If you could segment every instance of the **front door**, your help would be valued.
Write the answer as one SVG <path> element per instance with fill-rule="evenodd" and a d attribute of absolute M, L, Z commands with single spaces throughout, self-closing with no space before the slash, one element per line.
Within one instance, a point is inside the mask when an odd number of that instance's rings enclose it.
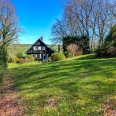
<path fill-rule="evenodd" d="M 48 54 L 46 54 L 46 58 L 44 59 L 48 60 Z"/>

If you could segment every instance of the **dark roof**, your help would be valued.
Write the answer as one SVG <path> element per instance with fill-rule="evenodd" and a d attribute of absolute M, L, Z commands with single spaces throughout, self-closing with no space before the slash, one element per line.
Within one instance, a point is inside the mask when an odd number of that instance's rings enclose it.
<path fill-rule="evenodd" d="M 40 41 L 48 48 L 52 51 L 55 52 L 57 50 L 55 50 L 52 48 L 51 48 L 48 46 L 43 42 L 43 38 L 41 36 L 35 43 L 31 45 L 31 47 L 24 53 L 27 53 L 34 45 L 35 44 L 39 41 Z"/>

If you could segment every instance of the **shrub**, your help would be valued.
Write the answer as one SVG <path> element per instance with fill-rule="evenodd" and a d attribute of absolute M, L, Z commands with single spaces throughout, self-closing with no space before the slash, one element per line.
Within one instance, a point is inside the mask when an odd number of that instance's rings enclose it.
<path fill-rule="evenodd" d="M 0 60 L 0 83 L 2 81 L 3 75 L 4 75 L 6 71 L 6 67 L 3 60 Z"/>
<path fill-rule="evenodd" d="M 60 53 L 53 53 L 51 56 L 51 60 L 53 61 L 57 61 L 64 60 L 66 58 L 64 54 Z"/>
<path fill-rule="evenodd" d="M 96 56 L 101 57 L 116 57 L 116 25 L 114 25 L 110 30 L 104 41 L 103 45 L 99 47 L 96 51 Z"/>
<path fill-rule="evenodd" d="M 35 60 L 35 58 L 31 55 L 27 55 L 27 56 L 19 58 L 17 58 L 19 57 L 15 58 L 15 62 L 18 63 L 22 63 L 31 62 Z"/>
<path fill-rule="evenodd" d="M 51 57 L 49 57 L 48 62 L 51 62 L 51 60 L 52 62 Z"/>
<path fill-rule="evenodd" d="M 35 60 L 35 58 L 31 55 L 26 55 L 25 58 L 25 62 L 31 62 Z"/>
<path fill-rule="evenodd" d="M 66 58 L 70 57 L 70 52 L 69 51 L 65 51 L 63 54 L 67 57 Z"/>
<path fill-rule="evenodd" d="M 70 52 L 71 57 L 78 56 L 83 54 L 83 52 L 82 48 L 81 48 L 75 44 L 71 44 L 67 46 L 67 50 Z"/>
<path fill-rule="evenodd" d="M 79 46 L 76 45 L 78 44 L 70 44 L 67 46 L 67 50 L 70 52 L 71 56 L 75 57 L 73 56 L 75 56 L 77 51 L 79 47 Z"/>
<path fill-rule="evenodd" d="M 63 37 L 63 50 L 64 52 L 67 51 L 67 46 L 71 44 L 77 44 L 81 49 L 82 47 L 83 54 L 88 54 L 90 50 L 89 45 L 89 41 L 90 41 L 88 36 L 87 35 L 83 35 L 81 36 L 67 36 Z"/>
<path fill-rule="evenodd" d="M 22 52 L 18 52 L 16 55 L 17 58 L 22 58 L 23 56 Z"/>
<path fill-rule="evenodd" d="M 15 62 L 18 63 L 20 63 L 20 58 L 15 58 Z"/>
<path fill-rule="evenodd" d="M 79 47 L 78 50 L 77 50 L 75 55 L 78 56 L 83 54 L 83 52 L 82 48 Z"/>
<path fill-rule="evenodd" d="M 8 57 L 8 63 L 13 63 L 14 61 L 14 59 L 10 57 L 9 59 Z"/>
<path fill-rule="evenodd" d="M 116 57 L 116 47 L 112 46 L 110 46 L 109 48 L 108 46 L 107 53 L 109 56 L 110 57 Z"/>
<path fill-rule="evenodd" d="M 101 47 L 96 50 L 96 56 L 99 57 L 103 58 L 112 57 L 116 57 L 116 47 L 112 46 L 108 46 L 110 47 Z"/>

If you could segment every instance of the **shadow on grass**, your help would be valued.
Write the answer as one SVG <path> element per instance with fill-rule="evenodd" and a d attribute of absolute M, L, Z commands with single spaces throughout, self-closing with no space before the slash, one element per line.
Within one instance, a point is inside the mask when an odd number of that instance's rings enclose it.
<path fill-rule="evenodd" d="M 24 96 L 27 101 L 31 100 L 29 103 L 34 100 L 40 99 L 35 104 L 43 109 L 44 109 L 43 105 L 46 105 L 46 100 L 50 97 L 51 97 L 57 100 L 56 106 L 58 110 L 58 111 L 55 111 L 61 115 L 62 115 L 66 114 L 67 116 L 77 114 L 77 108 L 78 110 L 79 115 L 85 115 L 94 116 L 92 115 L 100 116 L 102 111 L 101 110 L 98 112 L 104 100 L 106 100 L 110 97 L 114 96 L 115 95 L 116 87 L 115 83 L 116 83 L 115 75 L 116 73 L 115 68 L 116 70 L 116 61 L 112 62 L 112 59 L 108 59 L 104 60 L 100 59 L 96 59 L 90 60 L 94 56 L 92 55 L 93 56 L 88 56 L 81 58 L 68 61 L 56 62 L 53 65 L 52 63 L 42 64 L 27 66 L 23 66 L 23 65 L 17 68 L 11 69 L 13 71 L 11 75 L 14 77 L 14 88 L 17 88 L 22 95 L 23 96 Z M 60 111 L 63 107 L 64 108 L 66 109 L 64 111 Z M 59 105 L 62 104 L 62 106 Z"/>
<path fill-rule="evenodd" d="M 80 60 L 84 60 L 95 59 L 95 57 L 96 59 L 95 54 L 88 54 L 90 55 L 85 55 L 77 59 Z"/>

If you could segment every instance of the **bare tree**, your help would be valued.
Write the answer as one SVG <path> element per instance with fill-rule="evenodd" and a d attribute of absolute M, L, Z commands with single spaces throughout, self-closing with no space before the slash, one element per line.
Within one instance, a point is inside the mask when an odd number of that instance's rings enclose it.
<path fill-rule="evenodd" d="M 60 24 L 58 24 L 57 22 L 57 31 L 54 32 L 56 32 L 58 32 L 53 34 L 57 35 L 59 35 L 58 34 L 63 37 L 63 36 L 67 35 L 72 36 L 77 36 L 86 35 L 88 38 L 90 42 L 91 51 L 93 49 L 94 43 L 97 43 L 102 46 L 104 42 L 104 40 L 110 29 L 116 22 L 116 2 L 112 0 L 67 0 L 65 3 L 64 9 L 63 18 L 60 22 Z M 60 39 L 55 39 L 58 40 Z M 59 26 L 60 25 L 60 28 Z"/>
<path fill-rule="evenodd" d="M 15 13 L 15 9 L 13 5 L 10 1 L 11 0 L 0 0 L 0 52 L 4 57 L 3 59 L 6 64 L 7 60 L 7 46 L 17 40 L 19 30 L 17 22 L 17 18 Z"/>
<path fill-rule="evenodd" d="M 51 28 L 52 33 L 51 31 L 52 38 L 50 38 L 50 40 L 53 44 L 58 45 L 58 52 L 60 52 L 60 46 L 62 43 L 62 38 L 67 35 L 67 26 L 66 26 L 64 21 L 56 19 L 56 23 L 52 25 L 52 30 Z"/>
<path fill-rule="evenodd" d="M 83 35 L 87 35 L 89 38 L 89 26 L 90 18 L 93 7 L 94 0 L 70 0 L 72 1 L 69 0 L 67 3 L 66 9 L 73 14 L 75 14 L 73 15 L 77 18 L 76 19 L 80 25 L 81 27 L 82 30 L 83 28 Z"/>

